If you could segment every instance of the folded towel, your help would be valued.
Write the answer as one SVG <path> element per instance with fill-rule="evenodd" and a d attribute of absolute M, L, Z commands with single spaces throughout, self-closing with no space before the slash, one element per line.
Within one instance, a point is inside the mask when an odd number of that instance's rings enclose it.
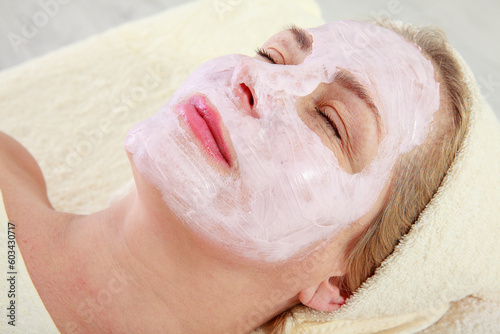
<path fill-rule="evenodd" d="M 123 26 L 18 67 L 0 73 L 0 129 L 12 135 L 28 148 L 39 162 L 47 180 L 50 199 L 57 209 L 80 213 L 89 213 L 106 207 L 111 194 L 132 178 L 123 148 L 125 134 L 132 125 L 156 112 L 192 70 L 205 60 L 227 53 L 252 54 L 254 49 L 269 37 L 291 23 L 306 27 L 316 26 L 322 23 L 318 7 L 313 0 L 237 1 L 211 1 L 205 0 L 187 4 L 150 18 Z M 298 307 L 293 314 L 307 333 L 415 332 L 436 323 L 426 331 L 433 334 L 444 331 L 481 332 L 500 331 L 500 242 L 499 218 L 500 214 L 500 131 L 498 123 L 487 104 L 482 101 L 470 71 L 465 67 L 469 85 L 476 94 L 471 102 L 472 116 L 470 128 L 464 144 L 443 185 L 410 232 L 403 239 L 395 251 L 339 311 L 329 314 Z M 289 321 L 290 332 L 301 332 Z"/>

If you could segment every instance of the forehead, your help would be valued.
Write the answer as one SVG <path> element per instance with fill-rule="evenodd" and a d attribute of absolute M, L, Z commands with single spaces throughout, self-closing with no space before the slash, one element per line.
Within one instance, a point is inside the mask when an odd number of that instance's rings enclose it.
<path fill-rule="evenodd" d="M 436 93 L 436 83 L 434 79 L 434 68 L 431 62 L 425 57 L 417 46 L 405 40 L 402 36 L 391 30 L 370 23 L 354 21 L 341 21 L 306 30 L 313 39 L 311 54 L 307 57 L 305 62 L 323 69 L 326 81 L 331 82 L 338 70 L 346 70 L 353 74 L 371 93 L 381 109 L 391 106 L 396 107 L 405 100 L 405 104 L 416 107 L 421 97 L 429 94 L 435 97 Z"/>
<path fill-rule="evenodd" d="M 405 49 L 406 51 L 417 48 L 413 44 L 407 41 L 399 34 L 391 30 L 372 23 L 356 21 L 339 21 L 312 28 L 304 29 L 315 38 L 315 47 L 334 44 L 340 47 L 349 46 L 356 49 L 363 49 L 369 47 L 376 47 L 381 48 L 390 46 L 395 47 L 399 50 Z"/>
<path fill-rule="evenodd" d="M 380 79 L 387 77 L 400 71 L 418 79 L 424 79 L 422 72 L 433 73 L 433 68 L 428 66 L 428 62 L 422 54 L 417 46 L 405 40 L 402 36 L 391 30 L 370 23 L 354 21 L 341 21 L 306 30 L 313 39 L 312 53 L 316 59 L 323 61 L 326 68 L 332 65 L 338 68 L 343 68 L 362 75 L 367 73 L 378 74 Z M 369 81 L 374 82 L 372 77 Z"/>

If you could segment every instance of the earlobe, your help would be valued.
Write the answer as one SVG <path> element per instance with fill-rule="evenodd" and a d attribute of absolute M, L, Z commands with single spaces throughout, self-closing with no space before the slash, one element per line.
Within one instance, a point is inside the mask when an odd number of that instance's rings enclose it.
<path fill-rule="evenodd" d="M 316 310 L 321 311 L 329 312 L 334 311 L 340 308 L 345 302 L 344 298 L 341 296 L 339 287 L 334 283 L 336 280 L 327 279 L 327 280 L 321 282 L 319 286 L 315 286 L 302 290 L 298 295 L 300 302 L 305 305 Z"/>

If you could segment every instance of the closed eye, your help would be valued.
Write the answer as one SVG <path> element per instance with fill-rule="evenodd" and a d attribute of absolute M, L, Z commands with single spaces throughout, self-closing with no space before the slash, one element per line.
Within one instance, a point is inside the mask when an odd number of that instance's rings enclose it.
<path fill-rule="evenodd" d="M 327 113 L 316 107 L 315 110 L 320 117 L 324 119 L 323 120 L 326 124 L 328 128 L 330 128 L 333 133 L 337 138 L 342 139 L 339 132 L 338 128 L 335 123 L 330 117 Z"/>
<path fill-rule="evenodd" d="M 273 64 L 277 64 L 273 57 L 271 56 L 269 52 L 262 48 L 258 48 L 256 51 L 257 54 L 264 58 L 268 60 Z"/>

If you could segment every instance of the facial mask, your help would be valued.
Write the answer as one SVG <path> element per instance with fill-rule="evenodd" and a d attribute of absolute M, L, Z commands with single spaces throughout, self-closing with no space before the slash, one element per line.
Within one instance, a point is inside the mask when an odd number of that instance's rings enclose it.
<path fill-rule="evenodd" d="M 279 261 L 301 254 L 301 251 L 314 243 L 329 239 L 342 229 L 362 218 L 374 204 L 389 178 L 391 170 L 399 156 L 424 142 L 431 128 L 434 113 L 439 107 L 439 87 L 434 78 L 433 66 L 416 48 L 394 32 L 366 23 L 343 21 L 308 30 L 313 40 L 312 51 L 300 65 L 276 65 L 242 55 L 229 55 L 208 61 L 194 72 L 157 114 L 131 128 L 126 140 L 126 149 L 131 153 L 138 171 L 161 191 L 164 201 L 186 226 L 201 236 L 252 260 Z M 384 133 L 375 158 L 360 173 L 349 174 L 341 168 L 334 153 L 322 143 L 318 135 L 305 125 L 295 110 L 300 98 L 310 95 L 321 83 L 331 83 L 339 69 L 348 70 L 369 92 L 380 113 Z M 249 110 L 242 107 L 243 101 L 236 93 L 242 82 L 253 91 L 254 110 Z M 225 173 L 212 167 L 226 158 L 232 159 L 232 169 Z M 201 147 L 193 133 L 206 142 Z M 206 127 L 208 127 L 214 136 L 207 136 Z"/>

